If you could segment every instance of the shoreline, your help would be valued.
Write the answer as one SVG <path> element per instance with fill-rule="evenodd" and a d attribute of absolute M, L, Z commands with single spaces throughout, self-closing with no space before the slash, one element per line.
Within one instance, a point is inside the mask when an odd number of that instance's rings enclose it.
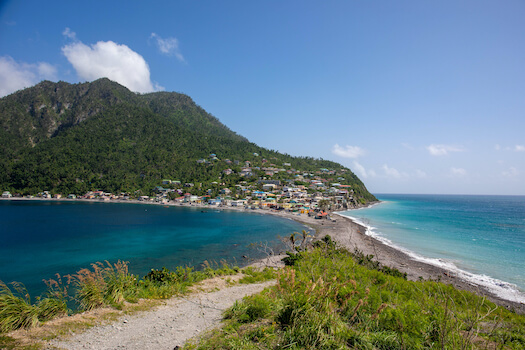
<path fill-rule="evenodd" d="M 48 201 L 109 203 L 158 205 L 202 209 L 227 210 L 276 216 L 293 220 L 308 227 L 315 232 L 314 240 L 320 239 L 326 235 L 330 235 L 334 241 L 350 251 L 358 250 L 367 255 L 373 255 L 375 260 L 386 266 L 397 269 L 403 273 L 407 273 L 407 280 L 416 281 L 421 279 L 439 281 L 446 284 L 450 284 L 459 289 L 469 291 L 486 298 L 498 305 L 521 314 L 525 314 L 525 303 L 505 299 L 497 295 L 486 287 L 471 282 L 459 276 L 453 271 L 415 259 L 403 251 L 386 244 L 373 237 L 366 234 L 367 227 L 337 212 L 332 213 L 338 218 L 334 220 L 315 219 L 305 214 L 295 214 L 290 212 L 278 211 L 267 209 L 247 209 L 239 207 L 212 206 L 199 204 L 165 203 L 147 202 L 135 200 L 124 200 L 103 201 L 95 199 L 53 199 L 31 198 L 7 198 L 2 200 L 21 200 Z M 284 266 L 280 259 L 286 255 L 278 254 L 250 262 L 245 266 L 268 266 L 275 267 Z"/>
<path fill-rule="evenodd" d="M 458 289 L 472 292 L 488 299 L 497 305 L 520 314 L 525 314 L 525 303 L 509 300 L 499 296 L 484 286 L 473 283 L 465 279 L 448 269 L 417 260 L 401 250 L 386 244 L 371 236 L 366 234 L 368 228 L 346 216 L 333 212 L 337 217 L 336 221 L 318 220 L 303 214 L 297 215 L 290 213 L 264 211 L 258 210 L 260 212 L 291 219 L 314 229 L 316 233 L 314 240 L 320 239 L 326 235 L 330 235 L 332 239 L 345 248 L 352 252 L 356 249 L 367 255 L 373 255 L 375 259 L 383 265 L 396 269 L 403 273 L 407 273 L 407 280 L 416 281 L 421 279 L 439 281 L 445 284 L 450 284 Z"/>

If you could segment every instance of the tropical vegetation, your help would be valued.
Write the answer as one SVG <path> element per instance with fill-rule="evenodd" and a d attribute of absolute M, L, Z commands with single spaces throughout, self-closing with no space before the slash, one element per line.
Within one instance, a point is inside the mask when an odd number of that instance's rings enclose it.
<path fill-rule="evenodd" d="M 94 189 L 109 192 L 149 195 L 165 179 L 202 185 L 194 188 L 209 189 L 212 183 L 220 181 L 232 185 L 240 181 L 241 168 L 247 160 L 255 170 L 253 176 L 241 179 L 254 182 L 265 176 L 277 180 L 294 178 L 285 171 L 271 176 L 260 169 L 266 162 L 280 168 L 321 175 L 343 184 L 351 185 L 354 195 L 366 202 L 375 200 L 358 177 L 347 168 L 335 162 L 307 157 L 295 157 L 258 146 L 232 131 L 192 101 L 190 97 L 177 93 L 160 92 L 142 95 L 133 93 L 124 87 L 107 79 L 101 79 L 90 83 L 76 84 L 44 82 L 0 99 L 0 188 L 15 194 L 25 195 L 48 191 L 54 194 L 83 194 Z M 232 169 L 233 175 L 223 176 L 226 169 Z M 210 154 L 218 155 L 210 161 Z"/>
<path fill-rule="evenodd" d="M 207 333 L 199 342 L 186 345 L 185 349 L 525 349 L 525 316 L 516 314 L 496 305 L 484 298 L 436 281 L 407 281 L 404 275 L 393 269 L 385 269 L 369 256 L 349 252 L 336 246 L 328 237 L 311 251 L 294 253 L 301 256 L 278 273 L 276 286 L 236 303 L 225 315 L 226 321 L 222 328 Z"/>

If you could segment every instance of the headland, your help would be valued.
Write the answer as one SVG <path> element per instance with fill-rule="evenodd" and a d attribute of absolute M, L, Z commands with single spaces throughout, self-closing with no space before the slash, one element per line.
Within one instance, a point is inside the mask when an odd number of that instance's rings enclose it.
<path fill-rule="evenodd" d="M 462 278 L 450 270 L 421 261 L 416 260 L 404 252 L 382 242 L 367 234 L 367 228 L 359 223 L 346 216 L 341 215 L 336 212 L 327 218 L 317 219 L 313 216 L 306 214 L 281 210 L 224 206 L 210 206 L 205 204 L 185 203 L 164 203 L 146 202 L 135 200 L 125 201 L 105 201 L 104 203 L 116 203 L 145 204 L 184 207 L 193 207 L 201 209 L 228 210 L 257 213 L 263 215 L 272 215 L 293 220 L 309 227 L 315 232 L 314 241 L 328 235 L 341 246 L 351 251 L 357 250 L 366 255 L 371 255 L 383 265 L 396 269 L 407 274 L 407 278 L 412 281 L 423 280 L 431 280 L 453 285 L 455 288 L 472 292 L 487 298 L 496 304 L 520 314 L 525 314 L 525 303 L 513 301 L 502 298 L 484 287 Z M 281 253 L 256 262 L 253 265 L 282 267 L 281 258 L 286 256 Z M 48 201 L 87 201 L 100 202 L 99 200 L 81 199 L 44 199 Z M 37 198 L 11 198 L 8 200 L 44 200 Z"/>

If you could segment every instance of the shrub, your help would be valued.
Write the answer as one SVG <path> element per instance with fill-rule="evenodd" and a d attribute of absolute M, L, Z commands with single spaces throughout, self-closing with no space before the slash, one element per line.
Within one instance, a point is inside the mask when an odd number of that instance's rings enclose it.
<path fill-rule="evenodd" d="M 286 266 L 293 266 L 297 263 L 296 262 L 302 258 L 302 254 L 300 252 L 294 253 L 288 251 L 285 253 L 289 256 L 284 257 L 282 260 Z"/>
<path fill-rule="evenodd" d="M 152 269 L 144 278 L 144 280 L 147 280 L 158 284 L 171 283 L 177 282 L 179 275 L 174 272 L 164 267 L 163 266 L 161 270 Z"/>

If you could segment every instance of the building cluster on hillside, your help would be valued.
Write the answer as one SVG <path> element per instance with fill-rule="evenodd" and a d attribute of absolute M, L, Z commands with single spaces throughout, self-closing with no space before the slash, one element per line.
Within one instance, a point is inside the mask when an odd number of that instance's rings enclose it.
<path fill-rule="evenodd" d="M 359 205 L 354 196 L 354 192 L 350 185 L 341 184 L 345 179 L 340 176 L 335 179 L 330 176 L 345 174 L 346 169 L 333 170 L 322 168 L 312 173 L 292 169 L 292 164 L 284 162 L 281 168 L 265 159 L 258 162 L 259 166 L 253 166 L 252 162 L 225 159 L 223 162 L 235 169 L 227 168 L 222 171 L 219 180 L 208 184 L 183 182 L 176 180 L 164 179 L 153 190 L 151 196 L 143 195 L 139 192 L 114 194 L 105 192 L 101 190 L 90 191 L 82 195 L 70 194 L 65 198 L 107 201 L 119 201 L 134 200 L 167 204 L 243 207 L 241 208 L 285 210 L 309 214 L 322 212 L 326 210 L 337 210 L 353 208 Z M 211 154 L 208 159 L 198 159 L 197 164 L 211 164 L 220 160 L 216 154 Z M 63 198 L 60 194 L 51 195 L 47 190 L 36 195 L 41 198 Z M 239 175 L 240 181 L 232 185 L 231 180 L 227 187 L 225 179 L 234 174 Z M 10 193 L 6 191 L 1 195 L 5 198 L 11 197 Z M 275 174 L 280 174 L 279 179 L 274 178 Z"/>

